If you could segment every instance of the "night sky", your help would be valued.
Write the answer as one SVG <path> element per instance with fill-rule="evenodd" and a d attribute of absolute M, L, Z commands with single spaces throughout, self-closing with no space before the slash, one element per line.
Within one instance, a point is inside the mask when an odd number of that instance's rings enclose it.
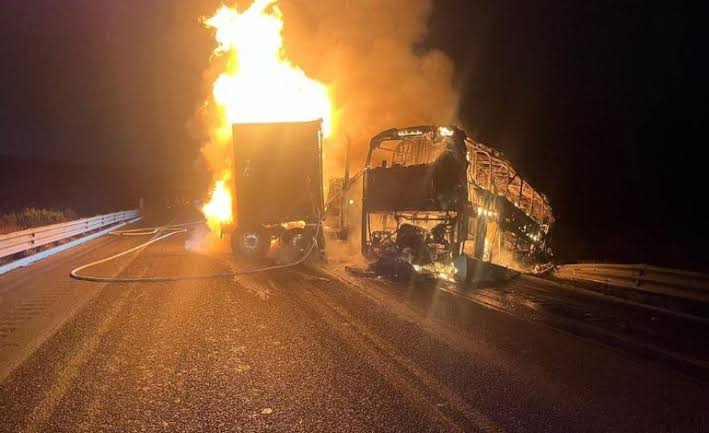
<path fill-rule="evenodd" d="M 462 91 L 461 120 L 465 129 L 476 138 L 502 150 L 537 188 L 547 193 L 558 218 L 554 245 L 560 259 L 598 259 L 626 262 L 647 262 L 669 266 L 709 270 L 704 243 L 709 229 L 702 209 L 705 186 L 704 135 L 707 65 L 703 28 L 707 14 L 701 3 L 628 1 L 574 1 L 438 0 L 432 17 L 430 35 L 420 46 L 443 48 L 455 62 L 457 85 Z M 198 141 L 189 135 L 187 124 L 201 98 L 202 75 L 212 43 L 209 35 L 194 19 L 213 10 L 218 2 L 54 0 L 5 0 L 0 10 L 0 153 L 103 164 L 187 170 L 198 154 Z"/>

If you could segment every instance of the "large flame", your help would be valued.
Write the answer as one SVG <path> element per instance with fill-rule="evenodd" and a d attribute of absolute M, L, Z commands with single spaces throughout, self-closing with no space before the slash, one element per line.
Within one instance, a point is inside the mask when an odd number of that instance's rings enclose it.
<path fill-rule="evenodd" d="M 213 83 L 212 96 L 220 109 L 217 136 L 226 141 L 231 142 L 231 124 L 236 123 L 258 123 L 323 119 L 323 133 L 326 137 L 331 131 L 331 105 L 326 86 L 310 78 L 298 67 L 292 64 L 285 56 L 282 37 L 283 17 L 276 0 L 256 0 L 249 8 L 240 13 L 235 7 L 221 6 L 213 17 L 204 20 L 205 25 L 216 30 L 215 37 L 218 45 L 214 52 L 215 56 L 226 56 L 225 69 Z M 214 188 L 210 202 L 204 206 L 203 211 L 212 229 L 233 221 L 230 191 L 223 177 Z M 225 194 L 229 197 L 229 209 L 224 208 Z M 232 174 L 227 172 L 227 180 Z"/>
<path fill-rule="evenodd" d="M 231 193 L 227 184 L 229 177 L 228 172 L 221 179 L 216 181 L 214 188 L 212 192 L 210 201 L 204 205 L 202 210 L 207 219 L 208 225 L 213 232 L 220 232 L 222 225 L 230 224 L 233 222 Z"/>

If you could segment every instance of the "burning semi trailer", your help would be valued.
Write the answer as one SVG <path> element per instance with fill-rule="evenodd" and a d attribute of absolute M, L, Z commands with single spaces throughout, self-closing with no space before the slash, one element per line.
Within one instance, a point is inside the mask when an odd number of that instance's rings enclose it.
<path fill-rule="evenodd" d="M 311 240 L 322 236 L 321 222 L 323 210 L 322 177 L 322 138 L 331 133 L 333 108 L 327 86 L 307 75 L 287 57 L 283 42 L 284 17 L 276 0 L 255 0 L 245 7 L 222 5 L 215 14 L 202 22 L 213 31 L 217 45 L 213 52 L 214 70 L 207 75 L 211 80 L 211 96 L 200 110 L 199 117 L 208 131 L 202 152 L 216 178 L 210 198 L 202 209 L 212 232 L 218 235 L 231 231 L 232 250 L 237 254 L 250 257 L 270 256 L 275 250 L 311 248 Z M 322 239 L 317 244 L 323 248 Z"/>
<path fill-rule="evenodd" d="M 232 211 L 236 215 L 237 227 L 231 227 L 231 242 L 233 251 L 239 255 L 256 258 L 270 255 L 272 248 L 289 249 L 302 254 L 315 240 L 323 252 L 322 220 L 324 211 L 323 194 L 321 120 L 306 122 L 293 122 L 233 124 L 234 156 L 234 190 L 236 194 Z"/>

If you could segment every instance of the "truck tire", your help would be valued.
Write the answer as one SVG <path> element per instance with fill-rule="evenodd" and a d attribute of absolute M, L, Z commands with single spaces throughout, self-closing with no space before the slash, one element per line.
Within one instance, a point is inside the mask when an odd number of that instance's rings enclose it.
<path fill-rule="evenodd" d="M 271 241 L 269 234 L 265 230 L 257 229 L 245 229 L 247 230 L 237 229 L 232 235 L 231 242 L 232 250 L 234 254 L 250 258 L 257 258 L 264 257 L 267 253 L 269 249 Z"/>
<path fill-rule="evenodd" d="M 311 240 L 310 236 L 306 238 L 307 234 L 303 228 L 295 228 L 287 230 L 281 234 L 280 238 L 282 243 L 288 247 L 300 253 L 304 252 L 306 248 L 310 245 Z"/>

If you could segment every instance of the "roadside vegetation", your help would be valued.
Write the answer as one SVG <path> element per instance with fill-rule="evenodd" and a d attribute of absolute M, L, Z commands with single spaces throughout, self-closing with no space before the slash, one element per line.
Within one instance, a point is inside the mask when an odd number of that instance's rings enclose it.
<path fill-rule="evenodd" d="M 0 214 L 0 234 L 5 234 L 30 228 L 70 221 L 78 218 L 77 213 L 70 209 L 61 210 L 49 209 L 26 208 L 21 210 L 2 214 Z"/>

